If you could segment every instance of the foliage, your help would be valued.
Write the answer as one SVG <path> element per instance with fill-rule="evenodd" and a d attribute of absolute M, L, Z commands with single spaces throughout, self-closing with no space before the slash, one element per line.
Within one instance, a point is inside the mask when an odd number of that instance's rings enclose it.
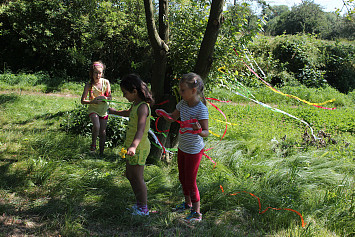
<path fill-rule="evenodd" d="M 318 88 L 330 85 L 344 93 L 351 92 L 354 88 L 354 75 L 355 71 L 354 64 L 354 47 L 351 43 L 342 42 L 323 41 L 312 35 L 284 35 L 273 38 L 267 37 L 260 37 L 247 46 L 250 52 L 246 61 L 249 66 L 253 66 L 255 71 L 268 82 L 276 86 L 284 86 L 286 85 L 293 86 L 301 84 L 310 87 Z M 242 71 L 238 73 L 246 80 L 250 82 L 256 76 L 247 71 L 249 70 L 243 66 Z M 246 78 L 247 72 L 251 75 Z"/>
<path fill-rule="evenodd" d="M 354 21 L 345 16 L 340 16 L 335 12 L 324 12 L 319 4 L 317 4 L 312 1 L 302 1 L 302 3 L 293 7 L 290 11 L 287 6 L 275 6 L 263 9 L 263 13 L 268 21 L 266 27 L 266 32 L 271 35 L 294 34 L 304 33 L 317 34 L 324 39 L 346 38 L 351 40 L 354 39 L 354 31 L 350 30 L 354 28 Z"/>
<path fill-rule="evenodd" d="M 145 23 L 143 2 L 139 1 L 126 0 L 122 1 L 86 1 L 78 0 L 72 1 L 23 0 L 19 1 L 5 1 L 1 6 L 0 16 L 2 23 L 0 30 L 0 63 L 5 66 L 3 72 L 10 70 L 16 73 L 44 71 L 48 76 L 45 92 L 53 91 L 67 81 L 87 81 L 87 69 L 91 60 L 101 59 L 107 64 L 106 77 L 113 82 L 126 73 L 134 71 L 140 74 L 145 80 L 149 81 L 152 61 Z M 270 21 L 264 26 L 264 18 L 258 18 L 251 9 L 249 4 L 245 3 L 232 5 L 228 4 L 224 13 L 224 20 L 215 50 L 212 71 L 206 83 L 214 84 L 218 74 L 218 69 L 224 65 L 228 65 L 238 71 L 241 81 L 250 86 L 259 86 L 248 80 L 254 75 L 244 70 L 243 64 L 237 60 L 233 48 L 237 49 L 239 57 L 244 56 L 243 45 L 249 47 L 248 43 L 255 40 L 265 27 L 266 33 L 276 34 L 271 28 L 282 29 L 277 34 L 284 34 L 284 27 L 297 27 L 290 21 L 294 19 L 302 23 L 307 32 L 318 32 L 322 38 L 344 37 L 351 39 L 354 25 L 353 21 L 337 16 L 333 13 L 323 13 L 319 11 L 319 5 L 306 1 L 290 10 L 284 6 L 276 6 L 271 9 L 264 8 L 263 13 Z M 171 39 L 169 43 L 169 59 L 168 76 L 173 78 L 189 71 L 193 70 L 194 64 L 207 22 L 210 5 L 210 0 L 192 1 L 171 1 L 169 17 Z M 299 67 L 297 72 L 288 72 L 283 69 L 291 65 L 280 61 L 268 51 L 264 52 L 266 60 L 260 60 L 256 57 L 257 62 L 273 69 L 268 74 L 269 80 L 282 85 L 297 83 L 296 78 L 310 85 L 317 86 L 331 74 L 325 72 L 318 62 L 314 62 L 313 56 L 309 66 Z M 308 63 L 305 57 L 298 52 L 296 56 Z M 309 43 L 302 50 L 302 44 L 299 50 L 303 51 L 309 49 Z M 297 20 L 304 15 L 308 15 L 306 19 Z M 282 26 L 274 28 L 275 24 L 282 24 Z M 313 81 L 314 75 L 320 79 Z"/>
<path fill-rule="evenodd" d="M 257 86 L 257 84 L 253 84 L 249 79 L 250 74 L 244 70 L 244 66 L 240 60 L 237 60 L 238 57 L 244 58 L 245 47 L 255 38 L 262 29 L 263 20 L 256 18 L 251 9 L 250 5 L 246 3 L 241 4 L 236 4 L 228 7 L 224 16 L 224 20 L 218 40 L 215 47 L 215 52 L 214 66 L 208 79 L 207 83 L 214 85 L 218 80 L 219 70 L 226 67 L 228 64 L 228 68 L 232 68 L 238 76 L 240 81 L 249 86 Z"/>
<path fill-rule="evenodd" d="M 63 76 L 67 75 L 82 79 L 87 77 L 87 69 L 91 61 L 99 59 L 103 60 L 107 65 L 106 75 L 113 80 L 126 73 L 132 71 L 132 66 L 142 68 L 149 62 L 149 47 L 146 34 L 144 18 L 136 17 L 143 12 L 142 3 L 130 0 L 122 1 L 97 1 L 93 0 L 87 1 L 78 0 L 72 1 L 58 1 L 38 0 L 34 1 L 23 0 L 19 1 L 10 1 L 1 5 L 1 18 L 3 23 L 1 27 L 0 38 L 1 46 L 0 63 L 5 64 L 13 71 L 24 70 L 36 71 L 41 70 Z"/>
<path fill-rule="evenodd" d="M 308 87 L 322 87 L 329 85 L 344 93 L 351 92 L 355 87 L 354 75 L 355 71 L 354 66 L 354 47 L 351 43 L 341 42 L 323 41 L 312 35 L 298 35 L 296 36 L 284 35 L 276 37 L 264 37 L 260 36 L 256 38 L 244 48 L 236 44 L 238 37 L 232 38 L 228 38 L 228 32 L 225 28 L 226 32 L 221 32 L 221 37 L 216 48 L 216 56 L 215 67 L 206 86 L 218 83 L 221 76 L 227 76 L 226 71 L 233 72 L 233 76 L 227 80 L 231 82 L 236 80 L 246 86 L 258 88 L 262 85 L 252 72 L 250 72 L 242 62 L 241 59 L 254 69 L 263 79 L 275 86 L 295 86 L 304 85 Z M 71 89 L 75 88 L 77 94 L 81 94 L 83 85 L 81 83 L 67 82 L 72 80 L 70 78 L 52 77 L 48 73 L 40 72 L 33 74 L 20 73 L 15 74 L 8 71 L 0 75 L 1 89 L 10 89 L 31 90 L 37 87 L 37 91 L 48 92 L 56 91 L 59 92 L 65 92 Z M 237 50 L 240 47 L 239 55 L 236 55 L 232 47 L 235 42 Z M 119 91 L 118 84 L 112 83 L 112 91 Z M 176 70 L 183 70 L 183 67 L 176 66 Z M 191 48 L 186 46 L 186 50 Z"/>
<path fill-rule="evenodd" d="M 273 50 L 273 54 L 290 72 L 294 73 L 298 81 L 302 84 L 312 87 L 319 87 L 324 86 L 326 82 L 323 77 L 324 72 L 319 69 L 322 67 L 322 62 L 319 56 L 320 51 L 315 43 L 316 43 L 315 37 L 309 36 L 309 37 L 305 35 L 301 36 L 297 36 L 285 37 L 278 38 L 279 42 L 276 42 L 276 46 Z"/>
<path fill-rule="evenodd" d="M 347 93 L 355 88 L 355 45 L 329 44 L 324 45 L 325 69 L 325 77 L 330 85 L 336 88 L 341 92 Z"/>
<path fill-rule="evenodd" d="M 77 105 L 77 106 L 74 110 L 70 111 L 65 114 L 65 118 L 61 124 L 62 129 L 68 133 L 73 134 L 80 135 L 88 137 L 91 137 L 92 132 L 92 124 L 88 116 L 87 110 L 86 106 L 81 105 Z M 106 134 L 107 138 L 106 139 L 106 145 L 109 147 L 115 147 L 123 143 L 125 136 L 125 132 L 127 123 L 125 119 L 118 117 L 110 117 L 107 124 Z"/>
<path fill-rule="evenodd" d="M 169 73 L 171 73 L 173 77 L 178 77 L 188 72 L 193 70 L 195 61 L 196 61 L 200 45 L 203 38 L 203 33 L 207 25 L 209 9 L 211 4 L 207 1 L 192 1 L 183 1 L 176 3 L 170 3 L 169 8 L 170 13 L 169 15 L 170 41 L 169 48 L 170 46 L 169 61 Z"/>
<path fill-rule="evenodd" d="M 351 21 L 354 20 L 355 8 L 355 4 L 353 0 L 344 0 L 343 3 L 343 5 L 341 9 L 337 9 L 336 12 L 337 14 L 341 14 L 340 13 L 345 7 L 346 13 L 345 15 L 347 19 Z"/>

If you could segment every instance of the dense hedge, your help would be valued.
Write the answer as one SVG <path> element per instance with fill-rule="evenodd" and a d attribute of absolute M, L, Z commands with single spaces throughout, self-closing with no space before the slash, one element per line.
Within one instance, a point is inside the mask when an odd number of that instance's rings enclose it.
<path fill-rule="evenodd" d="M 337 89 L 341 92 L 346 93 L 355 89 L 355 49 L 354 45 L 346 43 L 341 43 L 333 41 L 326 41 L 320 40 L 311 35 L 283 35 L 274 38 L 266 37 L 261 37 L 253 42 L 249 47 L 256 60 L 265 71 L 268 76 L 266 80 L 272 84 L 278 86 L 301 84 L 310 87 L 321 87 L 328 84 Z"/>

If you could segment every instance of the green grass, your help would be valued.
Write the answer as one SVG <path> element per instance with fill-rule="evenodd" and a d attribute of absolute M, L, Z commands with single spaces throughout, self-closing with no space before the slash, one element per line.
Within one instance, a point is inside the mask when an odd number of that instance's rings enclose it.
<path fill-rule="evenodd" d="M 295 120 L 243 100 L 223 90 L 216 90 L 210 93 L 211 97 L 233 100 L 234 103 L 216 103 L 223 111 L 231 124 L 223 140 L 219 142 L 219 137 L 210 135 L 205 146 L 215 148 L 206 153 L 217 162 L 216 168 L 206 157 L 202 160 L 197 180 L 201 195 L 203 222 L 191 227 L 181 221 L 183 215 L 170 212 L 171 208 L 183 200 L 178 175 L 176 157 L 169 164 L 162 161 L 145 167 L 145 178 L 148 188 L 148 199 L 150 208 L 159 212 L 147 218 L 134 217 L 125 209 L 135 201 L 128 180 L 124 177 L 125 161 L 118 156 L 120 147 L 106 148 L 104 158 L 87 153 L 90 137 L 69 134 L 61 129 L 60 124 L 65 121 L 67 112 L 72 111 L 77 105 L 81 91 L 80 87 L 63 84 L 61 88 L 68 88 L 68 92 L 78 96 L 50 96 L 42 93 L 27 92 L 12 91 L 0 94 L 0 207 L 0 236 L 15 234 L 42 236 L 232 236 L 351 236 L 355 235 L 354 208 L 355 144 L 354 129 L 354 107 L 351 101 L 351 95 L 343 95 L 332 90 L 324 92 L 324 97 L 316 97 L 320 92 L 302 92 L 291 88 L 281 89 L 299 96 L 309 93 L 309 99 L 325 100 L 332 97 L 340 98 L 335 111 L 323 110 L 300 104 L 267 92 L 258 100 L 270 103 L 310 123 L 316 132 L 323 130 L 330 137 L 321 137 L 323 142 L 307 140 L 305 125 Z M 224 117 L 210 105 L 210 131 L 221 136 L 225 130 Z M 301 213 L 307 225 L 302 229 L 300 218 L 295 212 L 281 210 L 269 210 L 263 214 L 259 214 L 258 199 L 243 191 L 249 192 L 260 198 L 262 211 L 268 207 L 294 209 Z M 223 194 L 220 188 L 221 184 L 225 190 Z M 120 99 L 118 90 L 115 95 Z"/>

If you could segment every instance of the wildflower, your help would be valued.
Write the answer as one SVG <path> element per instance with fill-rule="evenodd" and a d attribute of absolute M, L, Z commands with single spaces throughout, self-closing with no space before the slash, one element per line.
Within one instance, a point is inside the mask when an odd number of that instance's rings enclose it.
<path fill-rule="evenodd" d="M 125 153 L 126 155 L 127 151 L 125 148 L 122 148 L 119 154 L 122 158 L 125 158 Z"/>

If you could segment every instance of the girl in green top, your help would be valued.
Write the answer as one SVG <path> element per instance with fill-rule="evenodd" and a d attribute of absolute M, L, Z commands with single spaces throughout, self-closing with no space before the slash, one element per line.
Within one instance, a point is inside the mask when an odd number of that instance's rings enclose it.
<path fill-rule="evenodd" d="M 93 125 L 92 130 L 92 143 L 90 147 L 90 152 L 95 152 L 96 148 L 96 141 L 98 136 L 100 137 L 99 144 L 100 151 L 100 155 L 102 155 L 104 150 L 106 137 L 106 130 L 108 118 L 108 114 L 107 111 L 109 106 L 107 102 L 101 100 L 111 100 L 111 90 L 109 81 L 103 78 L 103 72 L 105 68 L 104 64 L 100 61 L 94 61 L 89 70 L 89 75 L 90 81 L 85 85 L 83 93 L 81 99 L 81 104 L 88 104 L 88 111 L 89 117 Z"/>
<path fill-rule="evenodd" d="M 124 97 L 130 102 L 132 102 L 132 106 L 129 110 L 119 111 L 110 108 L 110 113 L 122 116 L 129 117 L 126 135 L 126 139 L 124 145 L 127 149 L 126 172 L 126 176 L 129 180 L 136 198 L 137 204 L 133 206 L 133 215 L 149 215 L 147 204 L 147 188 L 143 176 L 144 166 L 150 151 L 150 143 L 148 139 L 148 133 L 150 126 L 150 116 L 151 114 L 150 105 L 154 103 L 151 93 L 146 84 L 142 81 L 138 75 L 134 74 L 129 74 L 122 79 L 120 86 Z"/>

